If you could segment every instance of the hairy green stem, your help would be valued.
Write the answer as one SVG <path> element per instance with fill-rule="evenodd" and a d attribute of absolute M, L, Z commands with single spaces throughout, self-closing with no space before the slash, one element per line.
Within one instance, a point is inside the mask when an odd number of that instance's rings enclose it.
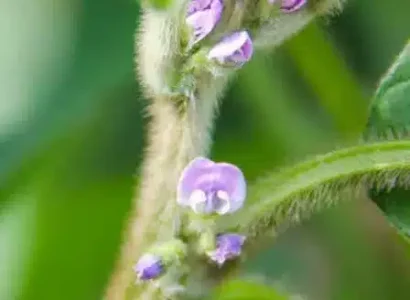
<path fill-rule="evenodd" d="M 139 69 L 148 95 L 152 100 L 148 108 L 148 113 L 150 118 L 148 132 L 148 143 L 144 160 L 140 185 L 135 198 L 135 210 L 131 216 L 120 259 L 105 298 L 110 300 L 139 299 L 155 299 L 155 292 L 150 284 L 145 284 L 138 287 L 135 283 L 135 276 L 132 267 L 143 252 L 154 243 L 166 241 L 172 237 L 178 229 L 178 210 L 176 202 L 176 188 L 178 179 L 182 170 L 188 162 L 197 156 L 207 156 L 211 141 L 210 134 L 218 104 L 218 97 L 226 83 L 226 78 L 213 79 L 210 75 L 204 75 L 196 86 L 194 99 L 189 99 L 184 95 L 168 94 L 167 74 L 173 70 L 174 53 L 178 40 L 177 31 L 171 28 L 177 24 L 174 17 L 150 11 L 144 15 L 142 27 L 146 29 L 141 34 L 138 53 Z"/>
<path fill-rule="evenodd" d="M 142 173 L 141 189 L 137 194 L 135 201 L 136 205 L 136 210 L 131 218 L 129 233 L 123 250 L 122 257 L 117 273 L 114 278 L 115 283 L 107 299 L 144 299 L 140 294 L 141 290 L 135 285 L 135 275 L 132 270 L 133 265 L 144 250 L 153 243 L 166 241 L 174 236 L 177 225 L 178 210 L 176 204 L 176 185 L 181 171 L 190 160 L 197 156 L 207 154 L 209 146 L 209 133 L 214 115 L 214 111 L 217 105 L 215 96 L 204 99 L 197 99 L 196 106 L 190 106 L 182 112 L 178 104 L 178 99 L 163 97 L 156 98 L 149 108 L 151 116 L 147 151 Z M 145 299 L 153 299 L 149 297 Z"/>
<path fill-rule="evenodd" d="M 148 138 L 148 144 L 145 161 L 143 166 L 141 188 L 135 200 L 136 210 L 131 219 L 129 232 L 123 252 L 121 262 L 114 280 L 117 283 L 112 286 L 113 290 L 107 299 L 153 299 L 147 296 L 145 298 L 139 293 L 144 292 L 144 296 L 148 291 L 142 291 L 134 284 L 135 276 L 132 270 L 133 265 L 144 250 L 153 243 L 167 241 L 175 234 L 178 212 L 176 201 L 176 191 L 177 181 L 182 170 L 188 162 L 197 156 L 207 155 L 210 141 L 209 133 L 212 128 L 213 119 L 217 105 L 217 98 L 215 90 L 211 91 L 205 86 L 201 94 L 194 103 L 190 103 L 185 107 L 181 107 L 180 103 L 181 99 L 173 97 L 157 97 L 149 107 L 151 117 Z"/>

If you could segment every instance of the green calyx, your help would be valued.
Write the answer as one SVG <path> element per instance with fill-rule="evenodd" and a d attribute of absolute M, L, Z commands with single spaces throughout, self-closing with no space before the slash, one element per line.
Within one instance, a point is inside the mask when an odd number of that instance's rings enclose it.
<path fill-rule="evenodd" d="M 178 239 L 174 239 L 164 243 L 151 247 L 148 252 L 152 254 L 160 257 L 165 267 L 177 264 L 178 266 L 181 262 L 186 256 L 187 252 L 187 247 L 185 243 Z"/>

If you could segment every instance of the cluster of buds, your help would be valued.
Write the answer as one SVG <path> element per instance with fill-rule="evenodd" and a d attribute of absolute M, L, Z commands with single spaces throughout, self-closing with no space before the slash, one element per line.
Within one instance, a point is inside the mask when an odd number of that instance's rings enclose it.
<path fill-rule="evenodd" d="M 228 163 L 216 163 L 204 157 L 199 157 L 191 161 L 182 172 L 177 189 L 177 201 L 179 205 L 191 209 L 195 215 L 206 219 L 215 218 L 238 211 L 243 206 L 246 196 L 246 180 L 241 170 L 237 167 Z M 231 233 L 223 233 L 213 236 L 215 249 L 206 249 L 206 253 L 211 260 L 220 266 L 227 260 L 232 259 L 240 255 L 242 246 L 245 240 L 245 236 Z"/>
<path fill-rule="evenodd" d="M 240 209 L 243 205 L 246 197 L 246 182 L 242 171 L 237 167 L 228 163 L 216 163 L 204 157 L 197 157 L 188 164 L 182 172 L 180 178 L 177 189 L 177 203 L 181 206 L 190 210 L 198 218 L 217 218 L 224 215 L 233 213 Z M 134 268 L 139 280 L 144 281 L 155 279 L 159 277 L 166 271 L 167 267 L 178 262 L 183 258 L 182 251 L 184 247 L 182 241 L 176 240 L 171 243 L 166 243 L 158 247 L 154 247 L 141 257 Z M 220 233 L 211 235 L 212 241 L 208 244 L 212 245 L 210 249 L 205 246 L 206 250 L 204 254 L 208 256 L 209 260 L 219 266 L 221 266 L 228 260 L 234 259 L 239 256 L 246 237 L 242 235 L 234 233 Z"/>
<path fill-rule="evenodd" d="M 253 43 L 248 30 L 244 29 L 226 34 L 217 44 L 212 47 L 208 53 L 207 58 L 213 60 L 222 65 L 240 67 L 252 58 L 253 50 Z M 223 0 L 191 0 L 188 5 L 186 20 L 186 24 L 191 28 L 192 35 L 191 40 L 191 45 L 199 42 L 208 36 L 216 27 L 220 21 L 224 10 L 224 5 Z M 290 13 L 299 10 L 306 5 L 307 0 L 264 0 L 273 5 L 279 2 L 281 12 Z"/>
<path fill-rule="evenodd" d="M 172 267 L 180 267 L 181 261 L 185 258 L 187 250 L 186 251 L 186 246 L 181 240 L 177 239 L 173 239 L 163 244 L 152 246 L 145 254 L 140 257 L 138 261 L 134 267 L 134 271 L 139 281 L 146 281 L 155 279 L 159 277 L 168 269 Z"/>
<path fill-rule="evenodd" d="M 243 207 L 246 197 L 246 181 L 241 169 L 229 163 L 217 163 L 203 157 L 197 157 L 188 164 L 181 173 L 177 188 L 177 204 L 189 211 L 187 215 L 192 217 L 191 220 L 212 220 L 234 213 Z M 250 30 L 243 28 L 223 34 L 221 38 L 209 48 L 205 47 L 205 55 L 206 61 L 216 65 L 238 68 L 242 66 L 251 59 L 253 52 L 253 43 Z M 224 0 L 191 0 L 188 4 L 186 14 L 186 25 L 190 34 L 189 49 L 199 49 L 198 44 L 202 43 L 215 29 L 221 21 L 224 13 Z M 204 245 L 200 254 L 206 255 L 211 262 L 221 267 L 225 262 L 240 257 L 246 236 L 237 233 L 215 232 L 215 228 L 201 228 L 197 233 L 198 240 Z M 134 268 L 138 279 L 142 281 L 157 279 L 170 267 L 180 263 L 186 253 L 182 249 L 187 246 L 180 240 L 175 240 L 159 247 L 153 248 L 141 257 Z M 307 0 L 264 0 L 268 6 L 275 5 L 284 13 L 289 13 L 299 10 L 306 4 Z M 208 223 L 204 221 L 205 227 Z"/>

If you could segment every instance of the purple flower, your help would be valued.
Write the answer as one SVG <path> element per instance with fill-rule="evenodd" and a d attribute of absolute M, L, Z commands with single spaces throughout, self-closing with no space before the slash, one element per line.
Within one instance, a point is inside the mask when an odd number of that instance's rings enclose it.
<path fill-rule="evenodd" d="M 208 255 L 212 261 L 216 262 L 220 266 L 222 266 L 226 260 L 230 260 L 238 257 L 241 253 L 242 247 L 245 241 L 246 237 L 242 235 L 230 233 L 231 234 L 222 234 L 217 237 L 216 246 L 215 250 L 208 253 Z"/>
<path fill-rule="evenodd" d="M 223 5 L 221 0 L 191 0 L 188 6 L 187 16 L 186 20 L 187 24 L 193 28 L 194 33 L 193 44 L 201 40 L 209 34 L 214 28 L 219 21 L 221 17 L 223 9 Z"/>
<path fill-rule="evenodd" d="M 281 10 L 285 12 L 293 12 L 298 10 L 302 8 L 307 2 L 307 0 L 282 0 Z"/>
<path fill-rule="evenodd" d="M 224 38 L 217 44 L 212 48 L 208 54 L 208 59 L 215 59 L 222 64 L 232 64 L 239 67 L 243 65 L 245 62 L 249 61 L 253 53 L 253 44 L 251 39 L 247 31 L 242 31 L 238 32 L 235 32 Z"/>
<path fill-rule="evenodd" d="M 156 278 L 162 274 L 163 270 L 163 265 L 160 258 L 154 255 L 150 254 L 144 254 L 139 260 L 135 266 L 134 267 L 134 271 L 136 272 L 138 280 L 143 280 L 143 281 L 152 279 Z"/>
<path fill-rule="evenodd" d="M 233 213 L 242 207 L 246 196 L 246 182 L 243 174 L 240 169 L 233 165 L 228 163 L 216 163 L 206 158 L 198 157 L 189 163 L 182 172 L 178 185 L 177 194 L 177 201 L 180 205 L 191 207 L 196 213 L 203 214 L 210 214 L 215 213 L 220 214 Z"/>

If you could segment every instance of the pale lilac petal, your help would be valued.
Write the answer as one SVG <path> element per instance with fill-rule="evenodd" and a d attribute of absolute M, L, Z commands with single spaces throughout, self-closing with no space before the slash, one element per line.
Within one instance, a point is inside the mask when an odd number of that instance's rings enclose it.
<path fill-rule="evenodd" d="M 231 212 L 231 208 L 232 206 L 231 202 L 231 198 L 227 192 L 223 190 L 220 190 L 216 192 L 216 198 L 220 200 L 215 206 L 214 204 L 214 209 L 218 214 L 223 215 L 228 213 Z"/>
<path fill-rule="evenodd" d="M 216 45 L 212 48 L 208 54 L 208 59 L 215 59 L 221 63 L 225 63 L 230 62 L 240 65 L 250 60 L 253 53 L 253 44 L 248 32 L 244 31 L 239 31 L 241 32 L 236 32 L 224 38 Z"/>
<path fill-rule="evenodd" d="M 214 0 L 193 0 L 188 3 L 188 12 L 187 10 L 188 15 L 190 15 L 195 12 L 203 10 L 209 7 L 210 7 L 211 3 Z"/>
<path fill-rule="evenodd" d="M 191 195 L 189 201 L 191 207 L 194 212 L 198 214 L 210 214 L 212 213 L 214 208 L 213 205 L 212 201 L 208 201 L 208 199 L 207 195 L 204 191 L 197 189 L 199 190 L 194 190 Z"/>
<path fill-rule="evenodd" d="M 206 37 L 213 29 L 218 21 L 220 17 L 215 11 L 208 9 L 210 10 L 199 11 L 187 17 L 186 21 L 189 26 L 193 27 L 194 35 L 193 39 L 194 43 L 199 41 Z"/>
<path fill-rule="evenodd" d="M 237 167 L 231 164 L 225 163 L 220 163 L 215 166 L 215 176 L 218 183 L 213 186 L 218 190 L 225 191 L 229 196 L 230 207 L 228 212 L 231 213 L 235 212 L 243 206 L 246 196 L 246 181 L 244 176 L 241 170 Z"/>
<path fill-rule="evenodd" d="M 219 0 L 196 0 L 189 2 L 187 13 L 186 23 L 192 28 L 194 33 L 193 42 L 194 43 L 198 42 L 207 36 L 214 29 L 216 25 L 219 21 L 222 15 L 223 7 L 223 3 Z"/>
<path fill-rule="evenodd" d="M 177 192 L 177 201 L 180 205 L 185 206 L 190 206 L 190 199 L 191 195 L 196 188 L 196 182 L 199 177 L 204 175 L 211 167 L 215 165 L 214 162 L 204 157 L 197 157 L 188 164 L 183 170 L 178 183 Z"/>
<path fill-rule="evenodd" d="M 134 267 L 134 271 L 136 272 L 138 280 L 148 280 L 153 279 L 158 277 L 162 274 L 163 270 L 163 266 L 160 258 L 154 255 L 150 254 L 144 254 L 139 260 L 135 266 Z"/>
<path fill-rule="evenodd" d="M 208 55 L 209 58 L 211 58 L 226 57 L 234 54 L 234 52 L 241 48 L 244 43 L 245 43 L 249 36 L 248 36 L 247 32 L 243 31 L 239 32 L 236 32 L 223 38 L 220 42 L 211 49 Z"/>
<path fill-rule="evenodd" d="M 298 10 L 302 8 L 307 2 L 307 0 L 282 0 L 281 10 L 285 12 L 293 12 Z"/>
<path fill-rule="evenodd" d="M 222 234 L 217 237 L 216 244 L 216 249 L 208 253 L 208 255 L 212 261 L 216 262 L 220 267 L 227 260 L 235 259 L 236 257 L 240 256 L 242 249 L 244 243 L 247 237 L 237 234 L 229 233 L 227 234 Z"/>

